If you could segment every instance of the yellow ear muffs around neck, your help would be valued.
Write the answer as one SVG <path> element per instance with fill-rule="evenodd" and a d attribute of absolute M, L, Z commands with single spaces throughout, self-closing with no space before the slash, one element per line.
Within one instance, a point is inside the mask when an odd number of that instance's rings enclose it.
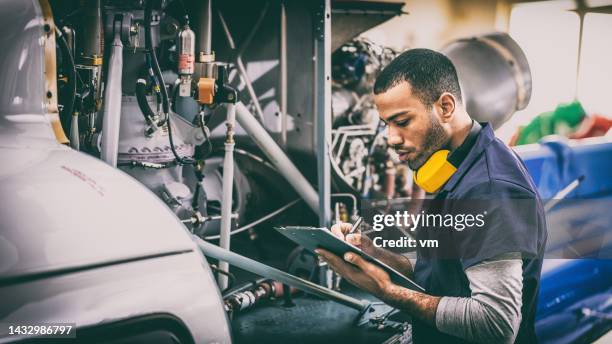
<path fill-rule="evenodd" d="M 450 178 L 456 172 L 457 168 L 448 161 L 449 150 L 441 150 L 434 153 L 413 175 L 414 182 L 428 193 L 436 193 Z"/>

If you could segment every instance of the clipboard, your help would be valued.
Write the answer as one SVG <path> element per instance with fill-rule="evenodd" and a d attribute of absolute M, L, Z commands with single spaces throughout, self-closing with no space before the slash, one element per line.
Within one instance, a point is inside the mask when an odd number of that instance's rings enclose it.
<path fill-rule="evenodd" d="M 292 241 L 302 246 L 313 253 L 315 249 L 322 248 L 342 258 L 346 252 L 352 252 L 359 255 L 367 261 L 375 264 L 384 270 L 388 273 L 393 283 L 417 291 L 424 292 L 425 289 L 412 280 L 381 261 L 367 254 L 360 249 L 334 236 L 327 228 L 323 228 L 303 226 L 288 226 L 284 227 L 275 227 L 276 230 Z"/>

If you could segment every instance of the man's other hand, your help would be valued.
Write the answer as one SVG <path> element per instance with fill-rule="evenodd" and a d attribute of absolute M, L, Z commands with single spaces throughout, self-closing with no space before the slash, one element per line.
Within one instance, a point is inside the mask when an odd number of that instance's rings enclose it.
<path fill-rule="evenodd" d="M 368 262 L 358 255 L 350 252 L 345 253 L 343 259 L 323 249 L 317 249 L 316 253 L 331 266 L 331 268 L 351 283 L 361 289 L 368 292 L 373 295 L 382 298 L 386 293 L 387 289 L 393 285 L 387 272 L 375 265 Z"/>
<path fill-rule="evenodd" d="M 406 311 L 413 316 L 435 327 L 435 316 L 440 297 L 429 295 L 404 288 L 391 282 L 390 277 L 387 272 L 375 265 L 365 260 L 357 254 L 350 252 L 346 253 L 343 259 L 324 249 L 318 249 L 314 251 L 324 260 L 328 263 L 331 268 L 351 283 L 361 289 L 375 296 L 382 301 L 389 305 Z"/>

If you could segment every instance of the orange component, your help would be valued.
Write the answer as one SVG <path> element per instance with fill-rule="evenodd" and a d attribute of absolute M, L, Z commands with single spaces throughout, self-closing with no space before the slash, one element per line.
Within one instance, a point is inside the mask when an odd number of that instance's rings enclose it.
<path fill-rule="evenodd" d="M 59 111 L 57 101 L 57 90 L 56 59 L 55 26 L 50 4 L 48 0 L 42 0 L 40 3 L 43 14 L 45 26 L 45 35 L 42 35 L 44 47 L 44 59 L 45 69 L 44 67 L 46 97 L 44 103 L 47 117 L 49 120 L 57 141 L 62 144 L 66 144 L 70 142 L 66 136 L 59 119 Z"/>
<path fill-rule="evenodd" d="M 198 91 L 198 97 L 197 101 L 201 104 L 212 104 L 215 92 L 215 79 L 211 78 L 201 77 L 197 83 Z"/>
<path fill-rule="evenodd" d="M 100 56 L 94 55 L 92 58 L 92 65 L 97 66 L 103 65 L 102 64 L 103 62 L 103 58 Z"/>

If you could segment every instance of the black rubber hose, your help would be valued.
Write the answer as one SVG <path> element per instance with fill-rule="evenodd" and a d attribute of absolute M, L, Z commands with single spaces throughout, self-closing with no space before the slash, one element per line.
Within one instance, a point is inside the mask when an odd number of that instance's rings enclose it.
<path fill-rule="evenodd" d="M 147 87 L 145 79 L 138 79 L 136 83 L 136 96 L 139 107 L 147 123 L 151 124 L 155 115 L 153 111 L 149 105 L 146 95 L 146 87 Z"/>
<path fill-rule="evenodd" d="M 180 157 L 177 152 L 173 140 L 172 127 L 170 122 L 169 101 L 168 93 L 164 83 L 161 71 L 153 45 L 152 38 L 152 28 L 151 28 L 153 0 L 147 0 L 145 6 L 144 13 L 145 35 L 145 47 L 150 57 L 152 68 L 160 86 L 162 98 L 162 107 L 165 117 L 158 125 L 161 126 L 166 123 L 168 130 L 168 136 L 171 150 L 178 164 L 192 164 L 194 160 L 184 157 Z"/>
<path fill-rule="evenodd" d="M 73 112 L 76 95 L 76 70 L 74 60 L 67 43 L 61 31 L 56 27 L 56 31 L 57 39 L 63 58 L 63 60 L 67 62 L 68 76 L 68 88 L 70 92 L 69 96 L 68 101 L 64 106 L 62 113 L 64 118 L 69 122 L 71 118 Z"/>
<path fill-rule="evenodd" d="M 157 58 L 154 46 L 152 40 L 152 30 L 151 26 L 152 16 L 152 10 L 153 0 L 147 0 L 146 3 L 144 13 L 145 35 L 145 47 L 150 57 L 154 73 L 158 80 L 161 89 L 162 99 L 162 108 L 165 116 L 166 116 L 165 120 L 169 119 L 169 99 L 167 90 L 164 83 L 160 67 Z"/>
<path fill-rule="evenodd" d="M 213 152 L 213 148 L 212 143 L 207 131 L 206 132 L 205 124 L 203 118 L 203 116 L 198 116 L 198 124 L 201 129 L 202 133 L 204 136 L 207 143 L 207 148 L 208 146 L 207 152 L 202 154 L 202 158 L 200 159 L 204 159 L 206 158 Z"/>
<path fill-rule="evenodd" d="M 170 120 L 170 116 L 168 116 L 166 121 L 168 133 L 169 142 L 171 150 L 178 164 L 185 165 L 195 164 L 195 162 L 192 158 L 188 157 L 183 157 L 179 156 L 174 144 L 172 130 L 172 126 Z"/>

